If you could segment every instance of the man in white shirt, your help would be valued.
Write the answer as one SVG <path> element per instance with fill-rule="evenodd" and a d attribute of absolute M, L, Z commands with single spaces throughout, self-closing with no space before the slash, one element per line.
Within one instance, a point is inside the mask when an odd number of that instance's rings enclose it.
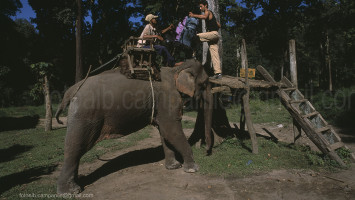
<path fill-rule="evenodd" d="M 153 39 L 155 43 L 158 40 L 162 41 L 164 40 L 162 36 L 160 35 L 156 29 L 157 22 L 156 18 L 158 18 L 159 17 L 152 14 L 148 14 L 144 20 L 150 23 L 145 26 L 145 27 L 140 36 L 143 40 L 140 40 L 138 44 L 139 47 L 147 47 L 147 45 L 149 45 L 145 39 Z M 167 63 L 168 66 L 173 67 L 179 65 L 181 65 L 181 63 L 175 63 L 175 60 L 166 47 L 161 45 L 157 45 L 153 43 L 155 51 L 164 58 L 164 62 Z M 163 34 L 173 28 L 173 25 L 170 25 L 170 26 L 160 32 Z"/>

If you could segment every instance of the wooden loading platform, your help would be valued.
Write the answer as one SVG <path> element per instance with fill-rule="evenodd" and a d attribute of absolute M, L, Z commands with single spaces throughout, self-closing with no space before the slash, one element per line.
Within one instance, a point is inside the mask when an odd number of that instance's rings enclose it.
<path fill-rule="evenodd" d="M 336 151 L 337 149 L 342 148 L 349 149 L 341 140 L 341 139 L 331 126 L 326 122 L 322 116 L 295 86 L 284 76 L 280 82 L 276 82 L 268 72 L 262 67 L 258 65 L 257 70 L 263 76 L 266 81 L 256 80 L 249 80 L 249 88 L 245 83 L 246 79 L 238 77 L 225 76 L 221 79 L 210 79 L 210 82 L 214 84 L 212 88 L 212 93 L 227 91 L 231 89 L 265 90 L 266 89 L 275 90 L 279 96 L 282 104 L 291 115 L 294 120 L 295 125 L 301 128 L 307 136 L 319 149 L 323 153 L 327 155 L 332 159 L 336 161 L 340 166 L 344 167 L 345 164 Z M 350 153 L 351 160 L 355 162 L 355 157 L 354 153 Z M 252 131 L 249 132 L 253 143 L 253 138 Z M 256 145 L 256 140 L 254 135 L 254 144 Z M 250 112 L 248 108 L 245 112 Z M 251 113 L 245 113 L 245 115 L 250 114 Z M 252 124 L 250 127 L 253 128 Z"/>

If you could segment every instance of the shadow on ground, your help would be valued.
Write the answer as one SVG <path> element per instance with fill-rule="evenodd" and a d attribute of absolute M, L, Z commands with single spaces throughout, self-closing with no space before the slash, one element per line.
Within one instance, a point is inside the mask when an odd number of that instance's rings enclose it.
<path fill-rule="evenodd" d="M 109 161 L 96 170 L 90 174 L 86 176 L 79 178 L 79 184 L 84 187 L 93 183 L 99 179 L 117 171 L 130 167 L 145 164 L 152 163 L 160 161 L 164 159 L 164 154 L 162 146 L 157 147 L 133 151 L 122 155 L 115 158 Z"/>
<path fill-rule="evenodd" d="M 14 159 L 19 155 L 23 153 L 32 149 L 33 147 L 34 146 L 22 145 L 16 144 L 8 148 L 4 149 L 0 149 L 0 163 L 5 162 L 6 162 L 10 161 Z"/>
<path fill-rule="evenodd" d="M 19 130 L 35 128 L 36 126 L 39 122 L 39 116 L 37 115 L 32 115 L 34 116 L 15 117 L 0 117 L 0 132 L 3 131 Z"/>
<path fill-rule="evenodd" d="M 27 184 L 37 180 L 40 179 L 41 176 L 50 174 L 51 173 L 57 168 L 57 165 L 50 165 L 52 166 L 41 167 L 37 167 L 33 168 L 17 173 L 1 177 L 0 178 L 0 194 L 1 194 L 10 189 L 19 185 Z"/>

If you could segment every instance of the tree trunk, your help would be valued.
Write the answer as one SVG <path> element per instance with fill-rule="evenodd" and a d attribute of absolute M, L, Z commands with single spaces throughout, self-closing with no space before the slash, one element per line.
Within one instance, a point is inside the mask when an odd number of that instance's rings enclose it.
<path fill-rule="evenodd" d="M 289 41 L 289 48 L 290 66 L 290 71 L 291 81 L 293 85 L 297 88 L 298 88 L 297 73 L 296 53 L 295 39 L 294 41 L 293 39 Z"/>
<path fill-rule="evenodd" d="M 45 100 L 46 108 L 45 131 L 49 131 L 52 130 L 52 107 L 50 95 L 49 83 L 47 75 L 44 78 L 44 88 Z"/>
<path fill-rule="evenodd" d="M 328 71 L 328 84 L 329 88 L 328 86 L 329 91 L 333 91 L 332 78 L 331 65 L 331 61 L 329 49 L 330 43 L 329 38 L 328 31 L 326 31 L 325 46 L 325 62 L 326 68 Z"/>
<path fill-rule="evenodd" d="M 82 33 L 82 0 L 77 0 L 77 9 L 76 28 L 76 72 L 75 81 L 78 82 L 83 78 L 82 56 L 82 43 L 81 39 Z"/>
<path fill-rule="evenodd" d="M 213 13 L 214 14 L 217 21 L 218 22 L 220 22 L 219 4 L 219 1 L 217 0 L 207 0 L 209 5 L 209 8 Z M 219 36 L 220 38 L 218 43 L 219 47 L 220 62 L 221 68 L 222 69 L 223 64 L 222 60 L 223 56 L 223 44 L 222 46 L 223 41 L 221 29 L 219 29 Z"/>
<path fill-rule="evenodd" d="M 217 21 L 220 22 L 219 5 L 219 4 L 218 0 L 207 0 L 208 4 L 208 9 L 212 11 Z M 222 38 L 221 30 L 220 28 L 219 33 L 220 38 L 218 43 L 219 47 L 219 52 L 221 68 L 221 70 L 223 65 L 222 62 L 223 48 L 222 43 L 223 39 Z M 208 46 L 207 42 L 204 42 L 203 45 L 203 52 L 202 65 L 203 65 L 207 62 Z M 202 20 L 202 32 L 206 32 L 205 20 Z"/>
<path fill-rule="evenodd" d="M 208 49 L 209 47 L 207 42 L 203 42 L 203 46 L 202 59 L 202 65 L 205 65 L 207 61 Z M 202 20 L 202 31 L 203 33 L 206 32 L 206 25 L 205 20 Z"/>

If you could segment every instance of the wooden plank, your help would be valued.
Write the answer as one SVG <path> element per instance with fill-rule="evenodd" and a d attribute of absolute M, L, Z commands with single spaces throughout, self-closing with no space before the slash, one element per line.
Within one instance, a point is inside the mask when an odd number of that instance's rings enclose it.
<path fill-rule="evenodd" d="M 308 101 L 308 99 L 303 99 L 299 100 L 291 100 L 289 101 L 291 105 L 292 104 L 303 103 Z"/>
<path fill-rule="evenodd" d="M 332 144 L 327 147 L 329 151 L 333 151 L 340 148 L 344 146 L 344 143 L 342 142 L 337 142 L 333 144 Z"/>
<path fill-rule="evenodd" d="M 294 87 L 294 86 L 286 77 L 282 77 L 281 82 L 282 82 L 289 87 Z"/>
<path fill-rule="evenodd" d="M 244 78 L 240 78 L 227 76 L 224 76 L 220 79 L 209 79 L 209 82 L 219 85 L 223 86 L 227 86 L 234 89 L 245 89 L 246 87 Z M 249 80 L 249 84 L 251 89 L 273 89 L 273 88 L 277 89 L 279 85 L 276 83 L 271 83 L 267 81 L 255 80 Z"/>
<path fill-rule="evenodd" d="M 308 118 L 319 114 L 320 113 L 316 111 L 302 116 L 304 118 Z"/>
<path fill-rule="evenodd" d="M 148 71 L 148 69 L 146 68 L 133 68 L 135 72 L 136 71 Z"/>
<path fill-rule="evenodd" d="M 317 133 L 320 133 L 330 130 L 330 127 L 328 126 L 324 126 L 326 127 L 319 128 L 315 130 Z"/>
<path fill-rule="evenodd" d="M 132 52 L 141 52 L 148 53 L 155 52 L 155 50 L 150 48 L 144 48 L 132 47 L 128 47 L 127 50 L 128 51 L 131 53 Z"/>
<path fill-rule="evenodd" d="M 258 67 L 256 68 L 266 80 L 272 83 L 276 83 L 276 82 L 271 76 L 263 67 L 259 65 L 260 66 L 256 66 Z"/>
<path fill-rule="evenodd" d="M 246 93 L 244 94 L 242 98 L 243 100 L 243 105 L 242 109 L 244 109 L 245 113 L 245 119 L 248 129 L 252 143 L 252 153 L 257 154 L 258 154 L 258 147 L 256 135 L 256 132 L 253 125 L 251 118 L 250 108 L 249 104 L 250 86 L 249 80 L 248 76 L 245 76 Z M 245 68 L 245 72 L 249 72 L 248 67 L 247 57 L 246 46 L 245 40 L 243 38 L 242 43 L 242 68 Z"/>
<path fill-rule="evenodd" d="M 292 88 L 294 87 L 290 88 L 282 88 L 282 90 L 286 92 L 289 91 L 294 91 L 298 88 Z"/>
<path fill-rule="evenodd" d="M 132 75 L 134 72 L 133 67 L 131 61 L 130 55 L 128 54 L 126 54 L 129 66 L 129 69 Z"/>
<path fill-rule="evenodd" d="M 213 93 L 224 92 L 231 92 L 230 88 L 226 86 L 222 86 L 218 87 L 213 87 L 211 90 L 212 95 Z"/>

